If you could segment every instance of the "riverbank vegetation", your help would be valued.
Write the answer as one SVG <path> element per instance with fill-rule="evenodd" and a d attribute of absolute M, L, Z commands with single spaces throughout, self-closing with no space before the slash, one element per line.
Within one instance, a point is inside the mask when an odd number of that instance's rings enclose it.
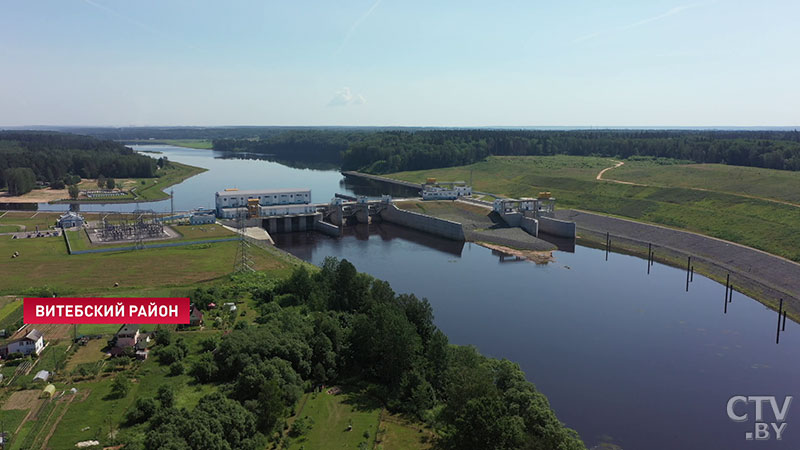
<path fill-rule="evenodd" d="M 221 277 L 209 283 L 186 279 L 182 288 L 160 276 L 174 264 L 158 250 L 107 254 L 102 270 L 86 265 L 88 260 L 78 256 L 58 262 L 84 292 L 103 295 L 184 295 L 205 308 L 205 328 L 174 332 L 174 327 L 159 327 L 150 346 L 150 358 L 140 362 L 127 357 L 107 358 L 101 341 L 67 351 L 67 345 L 53 346 L 45 359 L 60 362 L 49 380 L 63 396 L 29 401 L 40 394 L 25 375 L 3 387 L 4 408 L 34 412 L 40 421 L 26 419 L 22 413 L 11 432 L 11 449 L 35 445 L 56 449 L 74 448 L 77 442 L 95 439 L 103 446 L 122 445 L 130 449 L 161 448 L 210 449 L 249 448 L 324 448 L 335 442 L 358 448 L 411 449 L 448 449 L 585 448 L 575 432 L 562 426 L 546 401 L 513 362 L 482 357 L 474 348 L 453 346 L 433 323 L 433 312 L 428 302 L 409 294 L 396 294 L 387 283 L 357 272 L 351 263 L 328 258 L 320 269 L 267 254 L 272 264 L 265 271 Z M 139 274 L 141 288 L 121 287 L 112 292 L 99 283 L 87 284 L 80 274 L 108 274 L 107 283 L 125 266 Z M 31 295 L 52 295 L 65 280 L 52 269 L 38 266 L 40 279 L 28 279 L 26 284 L 16 283 L 15 292 L 38 286 Z M 158 263 L 159 276 L 148 276 L 143 265 L 135 268 L 127 255 L 139 255 Z M 184 254 L 178 267 L 185 276 L 194 271 L 196 258 Z M 211 302 L 237 304 L 236 312 L 206 306 Z M 92 329 L 109 337 L 114 327 Z M 57 331 L 67 337 L 72 329 L 66 325 Z M 45 243 L 47 239 L 31 239 L 29 243 Z M 35 250 L 28 246 L 21 257 Z M 18 301 L 9 301 L 19 311 Z"/>
<path fill-rule="evenodd" d="M 396 295 L 387 283 L 357 272 L 349 262 L 327 259 L 320 270 L 296 269 L 290 277 L 277 281 L 263 280 L 258 274 L 234 277 L 233 282 L 213 287 L 212 295 L 219 300 L 251 298 L 257 312 L 254 322 L 238 321 L 230 332 L 215 340 L 202 342 L 200 352 L 184 352 L 186 372 L 200 385 L 211 385 L 216 392 L 200 398 L 195 409 L 181 411 L 141 399 L 128 412 L 129 423 L 138 425 L 139 434 L 130 433 L 129 448 L 159 448 L 167 443 L 180 444 L 180 448 L 254 448 L 276 440 L 284 448 L 321 448 L 333 442 L 349 443 L 359 448 L 372 448 L 380 437 L 377 417 L 381 410 L 400 413 L 433 430 L 438 448 L 503 448 L 584 448 L 576 434 L 559 423 L 543 395 L 535 390 L 515 363 L 482 357 L 473 348 L 450 346 L 444 334 L 435 327 L 430 304 L 411 295 Z M 192 438 L 198 424 L 204 430 L 202 442 Z M 290 423 L 286 420 L 300 403 L 299 410 Z M 330 415 L 337 411 L 345 417 Z M 205 295 L 207 289 L 193 295 Z"/>
<path fill-rule="evenodd" d="M 18 172 L 10 169 L 26 168 L 32 172 L 35 181 L 50 184 L 62 189 L 66 184 L 75 184 L 82 178 L 97 178 L 101 176 L 113 178 L 151 178 L 157 176 L 157 160 L 139 154 L 119 143 L 100 140 L 92 137 L 50 132 L 16 131 L 0 131 L 0 187 L 12 183 L 9 187 L 17 186 Z M 34 188 L 27 182 L 23 191 L 15 190 L 15 195 L 21 195 Z"/>
<path fill-rule="evenodd" d="M 614 159 L 568 156 L 506 157 L 491 157 L 484 161 L 466 166 L 438 169 L 396 173 L 391 177 L 412 182 L 423 182 L 431 176 L 441 180 L 471 180 L 476 190 L 516 197 L 535 196 L 542 191 L 550 191 L 557 199 L 558 208 L 573 208 L 598 212 L 693 231 L 760 249 L 796 261 L 800 261 L 800 208 L 767 200 L 711 190 L 721 185 L 723 177 L 740 169 L 724 166 L 713 169 L 719 174 L 710 178 L 706 186 L 699 175 L 693 177 L 697 187 L 705 190 L 677 186 L 687 181 L 677 178 L 672 182 L 666 177 L 660 178 L 666 186 L 647 186 L 616 183 L 595 179 L 600 169 L 617 165 Z M 756 192 L 780 199 L 790 198 L 794 194 L 791 183 L 784 187 L 769 182 L 761 191 L 754 191 L 752 185 L 757 179 L 769 179 L 775 172 L 762 169 L 750 169 L 748 177 L 736 178 L 728 175 L 724 185 L 727 192 Z M 654 170 L 692 170 L 693 166 L 652 164 Z M 604 178 L 615 178 L 617 169 L 605 172 Z M 794 176 L 795 172 L 781 172 L 788 177 Z M 757 178 L 756 171 L 763 171 Z"/>

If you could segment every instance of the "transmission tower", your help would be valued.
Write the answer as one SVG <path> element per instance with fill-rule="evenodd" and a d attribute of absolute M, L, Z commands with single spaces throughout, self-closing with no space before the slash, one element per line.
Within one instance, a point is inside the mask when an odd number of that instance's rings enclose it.
<path fill-rule="evenodd" d="M 249 255 L 250 247 L 251 245 L 245 234 L 245 223 L 246 211 L 240 211 L 237 215 L 237 225 L 239 236 L 239 243 L 233 269 L 234 273 L 247 272 L 253 271 L 252 264 Z"/>

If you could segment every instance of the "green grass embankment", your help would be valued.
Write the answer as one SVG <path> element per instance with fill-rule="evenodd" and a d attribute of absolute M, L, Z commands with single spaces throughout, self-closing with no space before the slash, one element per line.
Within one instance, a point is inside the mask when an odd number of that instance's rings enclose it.
<path fill-rule="evenodd" d="M 443 181 L 472 179 L 474 189 L 513 197 L 536 196 L 539 191 L 549 191 L 557 200 L 557 209 L 572 208 L 598 212 L 691 231 L 742 244 L 796 261 L 800 261 L 800 208 L 767 200 L 711 190 L 707 191 L 678 186 L 678 182 L 668 186 L 640 186 L 595 180 L 601 169 L 615 165 L 612 158 L 562 156 L 539 157 L 491 157 L 486 161 L 466 166 L 398 173 L 389 177 L 419 183 L 430 177 Z M 762 174 L 748 171 L 739 188 L 731 181 L 724 188 L 733 192 L 754 192 L 777 199 L 789 199 L 796 195 L 791 183 L 784 187 L 779 183 L 757 190 L 748 187 L 762 179 L 769 179 L 776 171 L 755 170 Z M 713 176 L 708 189 L 721 188 L 722 179 L 727 177 L 723 174 Z M 800 173 L 780 173 L 781 177 L 796 180 L 800 179 Z M 697 175 L 692 183 L 705 190 L 701 176 Z M 617 169 L 606 171 L 604 178 L 615 178 Z M 690 167 L 682 169 L 663 169 L 668 171 L 677 170 L 695 170 Z M 664 182 L 669 182 L 669 176 L 664 176 Z"/>

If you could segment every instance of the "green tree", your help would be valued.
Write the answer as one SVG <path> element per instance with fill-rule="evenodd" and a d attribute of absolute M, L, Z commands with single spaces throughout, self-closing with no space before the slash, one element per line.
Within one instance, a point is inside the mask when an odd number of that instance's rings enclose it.
<path fill-rule="evenodd" d="M 68 191 L 70 198 L 75 199 L 77 199 L 80 193 L 80 190 L 76 184 L 72 184 L 68 186 Z"/>
<path fill-rule="evenodd" d="M 172 408 L 175 403 L 175 392 L 173 387 L 169 385 L 165 384 L 160 386 L 157 392 L 156 398 L 159 402 L 162 408 Z"/>
<path fill-rule="evenodd" d="M 36 177 L 34 173 L 30 168 L 24 167 L 14 168 L 5 170 L 4 175 L 6 185 L 9 194 L 15 196 L 22 195 L 29 192 L 35 188 L 36 184 Z"/>
<path fill-rule="evenodd" d="M 98 187 L 98 188 L 103 189 L 106 187 L 106 180 L 105 176 L 101 174 L 97 178 L 96 183 Z"/>
<path fill-rule="evenodd" d="M 131 424 L 131 425 L 145 422 L 156 412 L 157 408 L 155 401 L 151 398 L 138 398 L 132 408 L 127 413 L 125 419 L 126 423 Z"/>
<path fill-rule="evenodd" d="M 128 393 L 130 389 L 131 383 L 129 379 L 125 373 L 119 373 L 114 379 L 111 386 L 111 391 L 110 396 L 113 398 L 124 398 Z"/>
<path fill-rule="evenodd" d="M 114 189 L 116 185 L 114 178 L 108 178 L 106 182 L 106 187 L 109 189 Z"/>

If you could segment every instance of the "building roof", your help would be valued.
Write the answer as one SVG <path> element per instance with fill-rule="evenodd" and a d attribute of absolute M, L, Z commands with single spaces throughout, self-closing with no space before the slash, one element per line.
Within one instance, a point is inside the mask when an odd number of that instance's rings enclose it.
<path fill-rule="evenodd" d="M 203 316 L 203 312 L 196 308 L 192 307 L 190 313 L 190 320 L 202 320 Z"/>
<path fill-rule="evenodd" d="M 279 189 L 272 189 L 250 190 L 222 191 L 219 191 L 215 194 L 218 196 L 243 196 L 254 195 L 277 194 L 285 193 L 308 192 L 310 193 L 311 189 L 309 188 L 281 188 Z"/>
<path fill-rule="evenodd" d="M 116 334 L 134 334 L 139 330 L 140 326 L 137 324 L 124 324 L 118 331 Z"/>
<path fill-rule="evenodd" d="M 75 218 L 83 219 L 83 217 L 79 214 L 73 211 L 67 211 L 60 216 L 60 219 Z"/>
<path fill-rule="evenodd" d="M 43 337 L 43 333 L 35 329 L 32 329 L 30 332 L 25 335 L 24 339 L 29 339 L 35 341 Z"/>

